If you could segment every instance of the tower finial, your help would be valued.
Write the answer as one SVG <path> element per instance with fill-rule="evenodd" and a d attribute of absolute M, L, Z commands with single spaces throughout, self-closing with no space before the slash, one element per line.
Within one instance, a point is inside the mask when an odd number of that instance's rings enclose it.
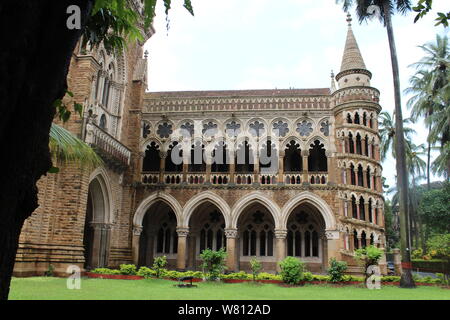
<path fill-rule="evenodd" d="M 352 18 L 350 13 L 348 11 L 347 13 L 347 17 L 346 21 L 347 21 L 349 27 L 350 27 L 352 26 L 351 21 L 352 23 Z"/>

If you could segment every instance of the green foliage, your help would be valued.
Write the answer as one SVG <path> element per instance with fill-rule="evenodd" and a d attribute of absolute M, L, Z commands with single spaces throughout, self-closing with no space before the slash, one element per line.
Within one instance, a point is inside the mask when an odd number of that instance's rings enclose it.
<path fill-rule="evenodd" d="M 46 272 L 43 274 L 47 277 L 53 277 L 54 275 L 54 266 L 51 264 L 50 263 Z"/>
<path fill-rule="evenodd" d="M 156 272 L 148 267 L 142 266 L 142 268 L 141 266 L 137 272 L 137 273 L 138 276 L 142 276 L 146 278 L 150 278 L 156 276 Z"/>
<path fill-rule="evenodd" d="M 252 275 L 247 273 L 244 271 L 239 271 L 241 272 L 225 274 L 220 275 L 220 278 L 223 279 L 233 279 L 244 280 L 248 280 L 252 279 Z"/>
<path fill-rule="evenodd" d="M 288 256 L 282 261 L 278 263 L 281 269 L 281 275 L 282 279 L 285 283 L 295 285 L 299 283 L 299 282 L 303 280 L 303 273 L 305 270 L 305 264 L 297 258 Z"/>
<path fill-rule="evenodd" d="M 424 17 L 428 12 L 432 10 L 432 0 L 419 0 L 416 6 L 412 8 L 417 14 L 414 20 L 414 24 L 415 23 L 420 19 Z M 450 16 L 450 12 L 446 13 L 440 12 L 437 13 L 437 18 L 435 19 L 436 23 L 435 26 L 437 26 L 441 24 L 445 27 L 448 27 L 449 25 Z"/>
<path fill-rule="evenodd" d="M 147 32 L 152 24 L 155 14 L 157 0 L 144 0 L 144 9 L 141 16 L 131 5 L 129 1 L 123 0 L 96 0 L 95 5 L 83 33 L 83 48 L 88 41 L 94 47 L 102 43 L 108 52 L 117 51 L 121 52 L 126 45 L 127 41 L 144 40 L 143 32 Z M 193 8 L 190 0 L 184 0 L 184 7 L 193 15 Z M 171 0 L 164 0 L 166 16 L 171 8 Z"/>
<path fill-rule="evenodd" d="M 347 270 L 347 263 L 344 261 L 338 261 L 334 258 L 333 258 L 331 259 L 330 260 L 330 266 L 327 270 L 331 282 L 339 282 L 343 281 L 344 272 Z"/>
<path fill-rule="evenodd" d="M 250 261 L 250 265 L 252 272 L 254 282 L 256 280 L 259 273 L 262 268 L 262 263 L 254 257 Z"/>
<path fill-rule="evenodd" d="M 113 269 L 105 268 L 97 268 L 90 271 L 92 273 L 100 274 L 111 275 L 118 275 L 122 273 L 120 272 L 122 271 Z"/>
<path fill-rule="evenodd" d="M 372 245 L 371 245 L 364 248 L 356 249 L 355 252 L 355 258 L 361 261 L 364 261 L 367 266 L 372 265 L 377 265 L 379 261 L 383 254 L 383 250 L 380 249 Z"/>
<path fill-rule="evenodd" d="M 131 264 L 122 264 L 119 266 L 119 270 L 122 275 L 136 275 L 137 271 L 137 269 L 135 265 Z"/>
<path fill-rule="evenodd" d="M 412 259 L 420 259 L 422 258 L 424 254 L 422 249 L 420 247 L 419 249 L 413 250 L 411 256 Z"/>
<path fill-rule="evenodd" d="M 376 247 L 372 245 L 371 245 L 364 248 L 362 248 L 355 250 L 355 258 L 360 261 L 363 265 L 364 266 L 364 270 L 367 271 L 369 267 L 373 265 L 377 265 L 383 254 L 383 250 L 379 249 Z M 365 277 L 366 281 L 369 276 L 365 271 Z"/>
<path fill-rule="evenodd" d="M 445 259 L 450 261 L 450 233 L 446 233 L 448 234 L 438 234 L 429 239 L 427 243 L 427 248 L 428 246 L 429 251 L 434 251 L 433 256 L 438 258 Z"/>
<path fill-rule="evenodd" d="M 161 273 L 163 269 L 167 264 L 167 260 L 166 256 L 162 256 L 154 258 L 153 268 L 156 273 L 155 275 L 158 279 L 161 275 Z"/>
<path fill-rule="evenodd" d="M 381 279 L 382 282 L 399 282 L 400 280 L 400 276 L 383 276 Z"/>
<path fill-rule="evenodd" d="M 437 189 L 426 192 L 424 194 L 419 205 L 419 213 L 421 216 L 423 223 L 427 225 L 431 232 L 440 233 L 450 233 L 450 183 L 447 181 L 442 189 Z"/>
<path fill-rule="evenodd" d="M 204 271 L 206 271 L 208 280 L 215 280 L 219 279 L 220 274 L 225 270 L 225 261 L 227 254 L 225 250 L 222 247 L 220 250 L 216 251 L 209 249 L 205 249 L 200 255 L 202 262 L 202 267 Z"/>

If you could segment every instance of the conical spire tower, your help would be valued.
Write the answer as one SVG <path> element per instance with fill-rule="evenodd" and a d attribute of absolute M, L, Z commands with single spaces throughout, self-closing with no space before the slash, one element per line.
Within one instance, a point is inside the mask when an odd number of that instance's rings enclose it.
<path fill-rule="evenodd" d="M 352 19 L 350 14 L 347 14 L 348 29 L 345 47 L 343 56 L 341 66 L 340 72 L 336 75 L 336 79 L 338 82 L 340 88 L 352 86 L 370 86 L 371 73 L 367 69 L 352 29 Z"/>

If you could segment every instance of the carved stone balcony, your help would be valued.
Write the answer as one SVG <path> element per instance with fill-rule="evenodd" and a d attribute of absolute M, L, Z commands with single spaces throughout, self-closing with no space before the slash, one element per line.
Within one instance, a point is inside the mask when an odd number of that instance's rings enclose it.
<path fill-rule="evenodd" d="M 86 132 L 85 142 L 92 146 L 95 151 L 100 155 L 105 162 L 113 168 L 122 171 L 126 169 L 130 164 L 131 156 L 131 151 L 115 138 L 93 123 L 87 123 Z"/>

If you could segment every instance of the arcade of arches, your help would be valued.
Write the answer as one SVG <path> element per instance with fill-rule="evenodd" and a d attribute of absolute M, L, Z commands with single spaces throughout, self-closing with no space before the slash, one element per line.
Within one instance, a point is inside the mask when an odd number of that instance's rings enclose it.
<path fill-rule="evenodd" d="M 250 199 L 238 208 L 228 209 L 219 204 L 215 198 L 206 198 L 196 203 L 191 209 L 179 209 L 165 199 L 156 198 L 144 210 L 140 218 L 135 222 L 133 242 L 134 262 L 140 266 L 151 266 L 155 257 L 165 255 L 168 261 L 168 268 L 182 270 L 200 270 L 200 253 L 206 248 L 217 250 L 224 248 L 227 252 L 227 271 L 250 270 L 249 262 L 251 258 L 255 257 L 262 262 L 264 271 L 277 271 L 277 262 L 288 256 L 298 257 L 307 264 L 309 270 L 316 272 L 324 272 L 329 258 L 337 255 L 337 248 L 350 248 L 349 241 L 358 241 L 357 245 L 352 244 L 352 248 L 357 248 L 370 243 L 378 245 L 378 237 L 368 235 L 367 242 L 363 231 L 364 238 L 345 232 L 329 229 L 330 225 L 336 223 L 335 218 L 324 212 L 324 209 L 310 201 L 300 201 L 294 205 L 283 215 L 283 210 L 258 198 Z"/>

